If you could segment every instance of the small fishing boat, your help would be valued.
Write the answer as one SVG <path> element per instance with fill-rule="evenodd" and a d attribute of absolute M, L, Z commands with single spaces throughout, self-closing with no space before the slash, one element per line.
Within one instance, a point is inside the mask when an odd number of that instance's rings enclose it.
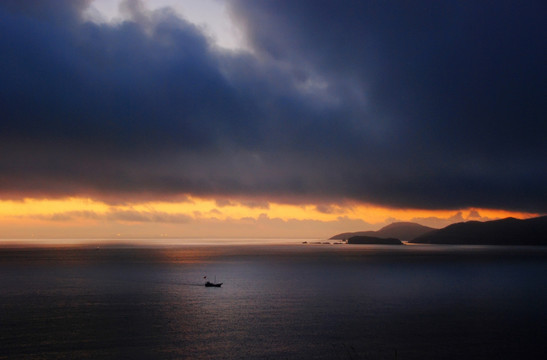
<path fill-rule="evenodd" d="M 205 286 L 206 287 L 221 287 L 223 283 L 216 283 L 216 275 L 215 278 L 215 282 L 206 281 Z M 206 275 L 204 278 L 205 279 L 207 279 Z"/>

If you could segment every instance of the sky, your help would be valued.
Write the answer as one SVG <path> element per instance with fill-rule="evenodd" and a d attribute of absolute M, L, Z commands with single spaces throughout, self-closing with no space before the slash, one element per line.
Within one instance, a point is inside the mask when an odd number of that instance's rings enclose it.
<path fill-rule="evenodd" d="M 0 3 L 0 238 L 139 238 L 274 237 L 326 238 L 339 232 L 377 229 L 394 221 L 412 221 L 435 227 L 466 220 L 487 220 L 510 216 L 524 218 L 547 213 L 547 128 L 546 73 L 547 55 L 546 6 L 544 1 L 323 1 L 209 0 L 205 1 L 5 0 Z"/>

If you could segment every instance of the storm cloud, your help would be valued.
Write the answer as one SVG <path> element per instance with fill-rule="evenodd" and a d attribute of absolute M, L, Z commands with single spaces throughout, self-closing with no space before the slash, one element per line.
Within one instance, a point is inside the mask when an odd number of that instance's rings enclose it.
<path fill-rule="evenodd" d="M 219 49 L 201 30 L 169 9 L 149 11 L 138 1 L 124 2 L 126 21 L 115 24 L 98 24 L 82 20 L 88 1 L 8 1 L 0 3 L 0 190 L 3 197 L 91 196 L 97 198 L 168 198 L 184 194 L 225 198 L 234 196 L 281 201 L 313 200 L 323 203 L 353 200 L 387 206 L 437 209 L 479 207 L 547 212 L 546 77 L 546 44 L 545 5 L 540 1 L 514 2 L 506 1 L 469 3 L 426 1 L 412 3 L 401 1 L 228 1 L 227 6 L 246 37 L 250 52 L 236 52 Z"/>

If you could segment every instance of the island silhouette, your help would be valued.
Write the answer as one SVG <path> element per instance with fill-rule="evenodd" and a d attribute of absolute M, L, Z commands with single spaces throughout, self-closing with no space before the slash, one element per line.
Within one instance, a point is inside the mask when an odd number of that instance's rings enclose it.
<path fill-rule="evenodd" d="M 413 243 L 438 244 L 490 245 L 547 245 L 547 216 L 525 219 L 508 218 L 497 220 L 483 222 L 475 221 L 470 221 L 453 224 L 441 229 L 428 232 L 408 242 Z"/>
<path fill-rule="evenodd" d="M 348 244 L 397 244 L 403 241 L 413 244 L 475 245 L 547 245 L 547 215 L 533 218 L 525 219 L 508 218 L 483 222 L 477 221 L 469 221 L 452 224 L 441 229 L 436 229 L 410 222 L 395 222 L 377 231 L 348 232 L 335 235 L 329 239 L 347 240 Z"/>
<path fill-rule="evenodd" d="M 347 240 L 355 236 L 362 236 L 379 238 L 383 239 L 390 238 L 394 238 L 403 241 L 409 241 L 421 235 L 436 229 L 411 222 L 395 222 L 384 227 L 377 231 L 370 231 L 348 232 L 335 235 L 330 238 L 332 240 Z"/>
<path fill-rule="evenodd" d="M 383 238 L 368 236 L 353 236 L 348 239 L 347 240 L 348 244 L 366 244 L 389 245 L 403 245 L 403 244 L 399 239 L 393 238 Z"/>

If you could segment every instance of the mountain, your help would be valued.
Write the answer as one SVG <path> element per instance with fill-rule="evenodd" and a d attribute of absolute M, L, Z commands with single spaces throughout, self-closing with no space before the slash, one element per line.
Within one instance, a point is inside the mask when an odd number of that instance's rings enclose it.
<path fill-rule="evenodd" d="M 368 244 L 391 245 L 403 245 L 403 244 L 399 239 L 393 238 L 383 238 L 367 236 L 353 236 L 348 239 L 348 244 Z"/>
<path fill-rule="evenodd" d="M 349 232 L 341 233 L 333 236 L 328 240 L 346 240 L 353 236 L 374 236 L 376 233 L 376 231 L 361 231 L 357 232 Z"/>
<path fill-rule="evenodd" d="M 376 236 L 385 238 L 389 237 L 393 237 L 401 240 L 402 241 L 407 241 L 429 232 L 437 229 L 410 222 L 396 222 L 391 224 L 384 227 L 376 232 Z"/>
<path fill-rule="evenodd" d="M 447 244 L 488 245 L 547 245 L 547 216 L 543 216 L 522 220 L 511 218 L 485 222 L 471 221 L 453 224 L 441 229 L 429 232 L 415 238 L 409 243 Z"/>
<path fill-rule="evenodd" d="M 333 240 L 346 240 L 353 236 L 366 236 L 382 238 L 395 238 L 403 241 L 407 241 L 415 238 L 428 232 L 435 230 L 436 229 L 410 222 L 396 222 L 388 225 L 377 231 L 370 231 L 350 232 L 338 234 L 330 238 Z"/>

